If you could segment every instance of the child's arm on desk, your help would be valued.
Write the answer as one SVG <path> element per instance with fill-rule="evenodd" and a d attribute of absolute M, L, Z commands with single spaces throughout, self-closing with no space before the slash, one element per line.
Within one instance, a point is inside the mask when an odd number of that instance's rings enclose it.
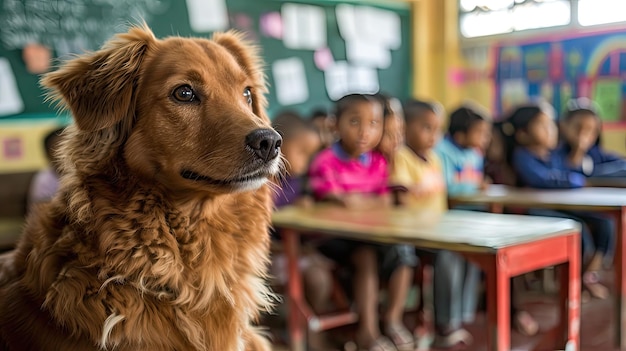
<path fill-rule="evenodd" d="M 349 209 L 355 209 L 364 210 L 385 207 L 389 207 L 391 203 L 391 198 L 388 194 L 376 195 L 372 195 L 357 193 L 347 193 L 343 194 L 329 194 L 323 198 L 324 201 L 331 202 Z"/>

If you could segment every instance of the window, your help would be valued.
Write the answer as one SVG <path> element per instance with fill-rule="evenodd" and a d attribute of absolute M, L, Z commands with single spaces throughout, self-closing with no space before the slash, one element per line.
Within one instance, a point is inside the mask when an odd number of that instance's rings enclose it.
<path fill-rule="evenodd" d="M 459 0 L 460 20 L 460 30 L 463 36 L 468 38 L 507 33 L 538 28 L 546 28 L 566 25 L 571 22 L 571 7 L 570 0 Z M 586 0 L 595 2 L 596 0 Z"/>
<path fill-rule="evenodd" d="M 622 0 L 578 0 L 578 20 L 581 26 L 588 26 L 626 21 L 626 1 Z"/>

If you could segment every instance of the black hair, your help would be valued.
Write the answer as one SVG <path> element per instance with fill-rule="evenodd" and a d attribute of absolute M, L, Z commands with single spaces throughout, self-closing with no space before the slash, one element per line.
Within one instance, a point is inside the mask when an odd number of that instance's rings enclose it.
<path fill-rule="evenodd" d="M 60 127 L 50 132 L 45 136 L 43 144 L 46 154 L 50 159 L 54 159 L 54 153 L 56 152 L 55 148 L 61 138 L 61 134 L 65 129 L 65 127 Z"/>
<path fill-rule="evenodd" d="M 451 113 L 449 120 L 448 130 L 448 134 L 452 137 L 458 133 L 467 133 L 472 127 L 478 123 L 483 121 L 487 121 L 486 117 L 474 109 L 466 106 L 462 106 Z"/>
<path fill-rule="evenodd" d="M 407 125 L 423 116 L 427 112 L 431 112 L 437 115 L 441 114 L 441 108 L 437 105 L 433 103 L 428 102 L 415 99 L 411 99 L 406 101 L 403 107 L 404 113 L 404 118 Z"/>
<path fill-rule="evenodd" d="M 321 107 L 317 107 L 319 108 L 316 108 L 312 111 L 310 116 L 310 120 L 314 120 L 318 118 L 324 118 L 328 117 L 328 113 L 327 109 Z"/>
<path fill-rule="evenodd" d="M 353 104 L 362 102 L 373 103 L 379 103 L 383 111 L 383 116 L 385 115 L 384 113 L 385 105 L 383 101 L 380 96 L 367 94 L 350 94 L 341 98 L 336 102 L 335 107 L 335 119 L 338 121 L 343 113 L 350 108 Z"/>
<path fill-rule="evenodd" d="M 291 110 L 286 110 L 281 112 L 273 119 L 272 123 L 272 127 L 282 136 L 283 140 L 289 140 L 295 137 L 300 133 L 304 131 L 311 131 L 317 133 L 317 131 L 310 121 L 305 119 L 300 115 L 296 112 Z"/>
<path fill-rule="evenodd" d="M 582 98 L 571 99 L 567 101 L 564 113 L 561 117 L 561 120 L 566 121 L 570 120 L 574 117 L 580 114 L 591 114 L 599 119 L 599 106 L 593 101 L 587 98 L 581 97 Z"/>
<path fill-rule="evenodd" d="M 373 95 L 375 97 L 379 100 L 382 105 L 383 109 L 383 117 L 386 118 L 394 114 L 394 112 L 392 108 L 391 107 L 391 101 L 392 97 L 389 95 L 380 92 Z"/>
<path fill-rule="evenodd" d="M 598 123 L 598 136 L 594 142 L 594 145 L 597 146 L 601 144 L 601 139 L 602 121 L 599 114 L 598 110 L 599 108 L 595 102 L 586 98 L 578 98 L 570 100 L 566 103 L 566 108 L 560 119 L 564 123 L 569 123 L 576 117 L 584 115 L 590 115 L 594 117 Z M 569 143 L 567 146 L 569 147 Z"/>
<path fill-rule="evenodd" d="M 513 169 L 512 160 L 515 149 L 520 146 L 520 145 L 516 138 L 516 133 L 521 130 L 527 130 L 529 125 L 542 113 L 546 113 L 546 109 L 539 105 L 532 104 L 530 105 L 524 105 L 517 108 L 507 117 L 498 123 L 499 129 L 503 137 L 503 141 L 505 149 L 505 156 L 507 164 Z"/>

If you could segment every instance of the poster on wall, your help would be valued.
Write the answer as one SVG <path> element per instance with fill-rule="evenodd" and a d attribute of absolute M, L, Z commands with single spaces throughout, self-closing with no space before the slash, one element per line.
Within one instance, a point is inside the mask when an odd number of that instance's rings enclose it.
<path fill-rule="evenodd" d="M 626 31 L 609 33 L 533 42 L 516 45 L 505 45 L 497 48 L 495 77 L 496 85 L 496 111 L 501 113 L 510 107 L 511 103 L 518 101 L 524 89 L 528 98 L 542 98 L 551 102 L 560 115 L 568 99 L 578 97 L 587 97 L 595 101 L 599 106 L 601 117 L 607 123 L 626 123 L 626 105 L 621 101 L 626 101 Z"/>

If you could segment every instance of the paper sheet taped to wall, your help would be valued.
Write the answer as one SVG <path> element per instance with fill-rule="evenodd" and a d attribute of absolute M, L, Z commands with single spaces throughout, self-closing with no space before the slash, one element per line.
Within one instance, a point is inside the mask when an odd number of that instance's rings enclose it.
<path fill-rule="evenodd" d="M 227 9 L 225 0 L 188 0 L 186 1 L 191 29 L 195 32 L 201 33 L 214 31 L 225 30 L 229 28 L 229 23 Z"/>
<path fill-rule="evenodd" d="M 341 4 L 336 6 L 336 11 L 337 21 L 342 38 L 347 41 L 354 40 L 365 41 L 374 45 L 378 45 L 384 48 L 395 50 L 399 48 L 402 42 L 401 23 L 399 16 L 395 12 L 380 9 L 368 6 L 355 6 L 347 4 Z"/>
<path fill-rule="evenodd" d="M 18 89 L 17 83 L 12 69 L 8 60 L 8 59 L 0 57 L 0 116 L 7 115 L 17 114 L 23 111 L 24 105 Z"/>
<path fill-rule="evenodd" d="M 325 70 L 325 83 L 327 92 L 330 99 L 335 101 L 348 94 L 355 93 L 361 93 L 371 94 L 379 92 L 379 83 L 377 70 L 373 68 L 358 66 L 353 66 L 345 61 L 334 62 L 334 64 Z"/>
<path fill-rule="evenodd" d="M 385 69 L 389 67 L 391 63 L 391 53 L 388 49 L 377 43 L 360 40 L 346 40 L 346 55 L 351 64 L 353 64 L 370 67 L 374 67 L 382 69 Z"/>
<path fill-rule="evenodd" d="M 326 46 L 327 42 L 326 23 L 325 13 L 323 8 L 316 6 L 287 3 L 282 6 L 281 11 L 283 22 L 283 42 L 286 47 L 290 49 L 294 49 L 315 50 Z"/>
<path fill-rule="evenodd" d="M 272 65 L 272 70 L 276 91 L 276 96 L 279 103 L 284 106 L 306 102 L 309 97 L 309 93 L 304 65 L 301 59 L 296 57 L 274 61 Z"/>

